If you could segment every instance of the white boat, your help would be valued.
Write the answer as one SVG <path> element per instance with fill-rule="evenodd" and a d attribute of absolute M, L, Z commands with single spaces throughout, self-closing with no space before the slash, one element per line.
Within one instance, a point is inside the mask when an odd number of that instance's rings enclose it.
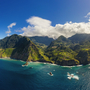
<path fill-rule="evenodd" d="M 53 76 L 52 72 L 46 74 L 49 74 L 47 75 Z"/>

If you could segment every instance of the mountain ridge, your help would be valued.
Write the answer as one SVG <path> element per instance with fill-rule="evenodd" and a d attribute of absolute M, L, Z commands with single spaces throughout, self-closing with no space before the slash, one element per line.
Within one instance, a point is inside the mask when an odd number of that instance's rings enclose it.
<path fill-rule="evenodd" d="M 40 61 L 39 60 L 43 61 L 45 56 L 43 54 L 41 55 L 38 48 L 37 47 L 31 40 L 30 42 L 30 39 L 26 38 L 28 37 L 25 37 L 18 35 L 15 34 L 9 37 L 7 37 L 3 39 L 0 41 L 1 43 L 0 49 L 1 47 L 0 52 L 0 57 L 4 58 L 5 57 L 9 57 L 21 60 L 28 61 L 38 61 L 36 60 Z M 6 46 L 3 46 L 4 45 Z"/>
<path fill-rule="evenodd" d="M 73 41 L 63 36 L 58 37 L 56 40 L 52 41 L 48 47 L 44 50 L 33 43 L 29 38 L 14 34 L 15 35 L 8 36 L 10 37 L 5 37 L 4 39 L 0 40 L 0 56 L 1 58 L 8 57 L 14 58 L 16 59 L 23 60 L 27 62 L 30 61 L 34 61 L 49 62 L 58 64 L 64 66 L 69 66 L 82 64 L 85 65 L 89 63 L 90 63 L 90 41 L 89 36 L 82 41 L 84 42 L 80 41 L 80 40 L 84 39 L 82 38 L 84 37 L 80 38 L 79 42 L 77 43 L 78 40 L 76 41 L 77 35 L 72 36 L 71 38 L 74 37 L 74 41 L 76 42 L 72 42 Z M 80 37 L 79 34 L 78 33 L 78 38 L 81 37 L 81 33 L 80 35 Z M 82 35 L 82 36 L 86 37 L 86 33 L 85 35 Z"/>
<path fill-rule="evenodd" d="M 90 34 L 82 33 L 80 34 L 76 34 L 68 38 L 68 39 L 72 41 L 72 43 L 79 43 L 85 40 L 89 40 L 90 38 Z"/>

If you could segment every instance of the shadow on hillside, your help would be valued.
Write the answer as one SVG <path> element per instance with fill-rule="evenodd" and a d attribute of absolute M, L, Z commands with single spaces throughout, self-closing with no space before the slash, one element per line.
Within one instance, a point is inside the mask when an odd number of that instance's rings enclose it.
<path fill-rule="evenodd" d="M 26 61 L 28 59 L 29 53 L 28 49 L 31 43 L 31 42 L 27 40 L 28 39 L 24 37 L 22 38 L 21 38 L 19 42 L 16 44 L 15 48 L 12 53 L 11 56 L 11 58 L 15 59 L 22 60 Z"/>

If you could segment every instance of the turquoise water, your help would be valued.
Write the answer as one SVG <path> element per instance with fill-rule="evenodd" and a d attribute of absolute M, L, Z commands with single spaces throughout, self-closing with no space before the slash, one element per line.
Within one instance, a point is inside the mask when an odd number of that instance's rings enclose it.
<path fill-rule="evenodd" d="M 36 62 L 29 63 L 29 65 L 24 67 L 22 67 L 22 64 L 25 64 L 25 62 L 16 60 L 6 59 L 0 59 L 0 90 L 90 90 L 90 65 L 74 67 L 64 67 L 57 65 L 48 64 Z M 71 74 L 77 75 L 78 78 L 79 76 L 79 80 L 77 80 L 73 78 L 70 81 L 67 77 L 69 76 L 67 76 L 67 72 L 69 72 Z M 52 72 L 53 74 L 53 76 L 51 76 L 47 73 Z"/>

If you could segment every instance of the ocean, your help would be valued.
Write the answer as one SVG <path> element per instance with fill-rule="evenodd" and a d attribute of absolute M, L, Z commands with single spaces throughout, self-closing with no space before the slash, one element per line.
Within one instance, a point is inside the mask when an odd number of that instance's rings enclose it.
<path fill-rule="evenodd" d="M 47 63 L 35 62 L 30 62 L 28 66 L 26 66 L 22 67 L 23 64 L 25 64 L 25 62 L 20 60 L 10 59 L 0 59 L 0 90 L 90 90 L 90 65 L 82 66 L 65 67 L 57 65 Z M 66 74 L 69 73 L 69 74 L 74 76 L 78 78 L 71 77 L 72 78 L 68 78 L 69 76 Z M 53 75 L 49 75 L 49 72 L 52 72 Z"/>

